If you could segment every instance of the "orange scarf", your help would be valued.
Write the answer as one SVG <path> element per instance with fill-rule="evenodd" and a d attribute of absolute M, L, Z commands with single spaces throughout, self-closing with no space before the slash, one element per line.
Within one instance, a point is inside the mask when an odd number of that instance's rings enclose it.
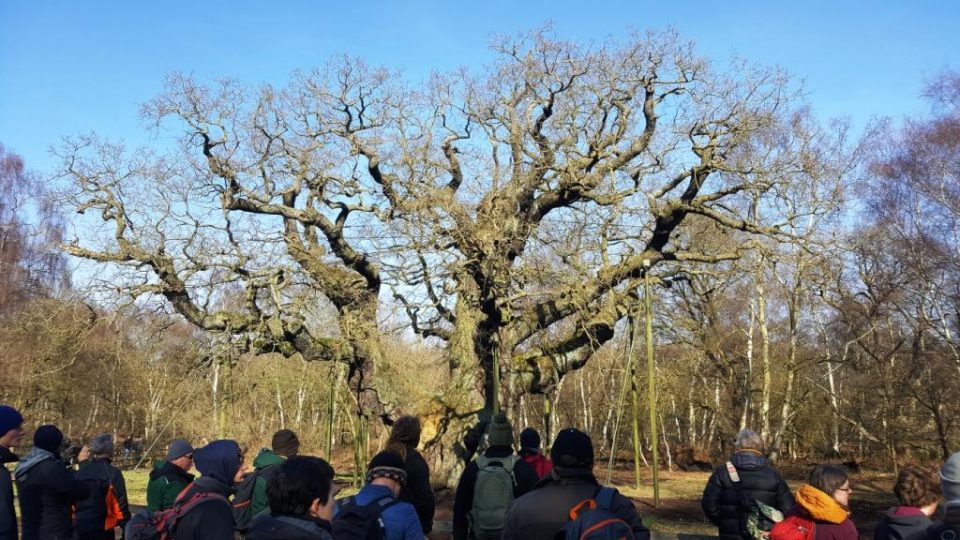
<path fill-rule="evenodd" d="M 813 520 L 838 524 L 843 522 L 849 517 L 849 512 L 842 506 L 831 496 L 809 485 L 805 484 L 797 490 L 795 496 L 797 504 L 807 512 Z"/>

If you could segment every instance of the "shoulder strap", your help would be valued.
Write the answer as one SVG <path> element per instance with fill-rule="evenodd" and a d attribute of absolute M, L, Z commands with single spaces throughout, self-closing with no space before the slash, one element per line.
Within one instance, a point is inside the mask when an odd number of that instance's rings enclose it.
<path fill-rule="evenodd" d="M 614 496 L 617 492 L 617 490 L 611 487 L 602 486 L 598 491 L 594 498 L 598 508 L 606 510 L 611 510 Z"/>
<path fill-rule="evenodd" d="M 219 500 L 228 505 L 230 505 L 228 499 L 219 493 L 211 492 L 197 492 L 181 503 L 178 501 L 175 507 L 177 516 L 181 516 L 197 505 L 208 500 Z"/>
<path fill-rule="evenodd" d="M 731 461 L 726 461 L 726 467 L 732 483 L 736 484 L 740 482 L 740 478 L 738 472 L 736 468 Z"/>

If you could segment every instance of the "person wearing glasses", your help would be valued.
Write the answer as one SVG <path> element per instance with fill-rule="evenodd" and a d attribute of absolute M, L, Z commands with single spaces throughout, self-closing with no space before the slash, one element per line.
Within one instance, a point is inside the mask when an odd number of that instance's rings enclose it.
<path fill-rule="evenodd" d="M 852 491 L 847 471 L 842 465 L 822 464 L 816 466 L 811 472 L 807 483 L 799 488 L 796 493 L 797 513 L 802 517 L 814 522 L 815 540 L 857 540 L 859 536 L 855 524 L 850 518 L 849 503 Z"/>
<path fill-rule="evenodd" d="M 172 507 L 179 493 L 185 489 L 196 477 L 188 472 L 193 468 L 193 454 L 194 450 L 190 443 L 183 439 L 174 439 L 169 445 L 165 461 L 157 464 L 150 474 L 147 490 L 147 497 L 148 509 L 152 512 L 164 510 Z"/>

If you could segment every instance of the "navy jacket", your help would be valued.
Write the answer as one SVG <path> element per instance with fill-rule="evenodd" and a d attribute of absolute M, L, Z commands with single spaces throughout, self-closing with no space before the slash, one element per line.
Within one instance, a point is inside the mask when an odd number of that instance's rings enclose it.
<path fill-rule="evenodd" d="M 19 496 L 22 524 L 22 540 L 72 540 L 74 535 L 71 510 L 74 504 L 88 497 L 90 490 L 83 482 L 76 480 L 74 472 L 68 469 L 58 457 L 50 452 L 34 447 L 14 469 Z"/>
<path fill-rule="evenodd" d="M 11 474 L 4 464 L 18 461 L 18 457 L 7 448 L 0 445 L 0 540 L 16 540 L 18 537 L 18 530 L 14 505 L 13 484 L 11 478 Z"/>

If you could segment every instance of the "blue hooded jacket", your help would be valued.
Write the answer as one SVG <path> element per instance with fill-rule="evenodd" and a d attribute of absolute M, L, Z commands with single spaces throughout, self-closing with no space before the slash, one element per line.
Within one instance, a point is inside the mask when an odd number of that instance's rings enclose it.
<path fill-rule="evenodd" d="M 383 510 L 381 515 L 386 535 L 386 540 L 422 540 L 424 536 L 416 510 L 410 503 L 399 502 Z M 386 486 L 367 484 L 355 496 L 358 504 L 363 505 L 371 504 L 384 497 L 394 498 L 392 490 Z M 339 503 L 335 509 L 334 517 L 339 510 Z"/>

